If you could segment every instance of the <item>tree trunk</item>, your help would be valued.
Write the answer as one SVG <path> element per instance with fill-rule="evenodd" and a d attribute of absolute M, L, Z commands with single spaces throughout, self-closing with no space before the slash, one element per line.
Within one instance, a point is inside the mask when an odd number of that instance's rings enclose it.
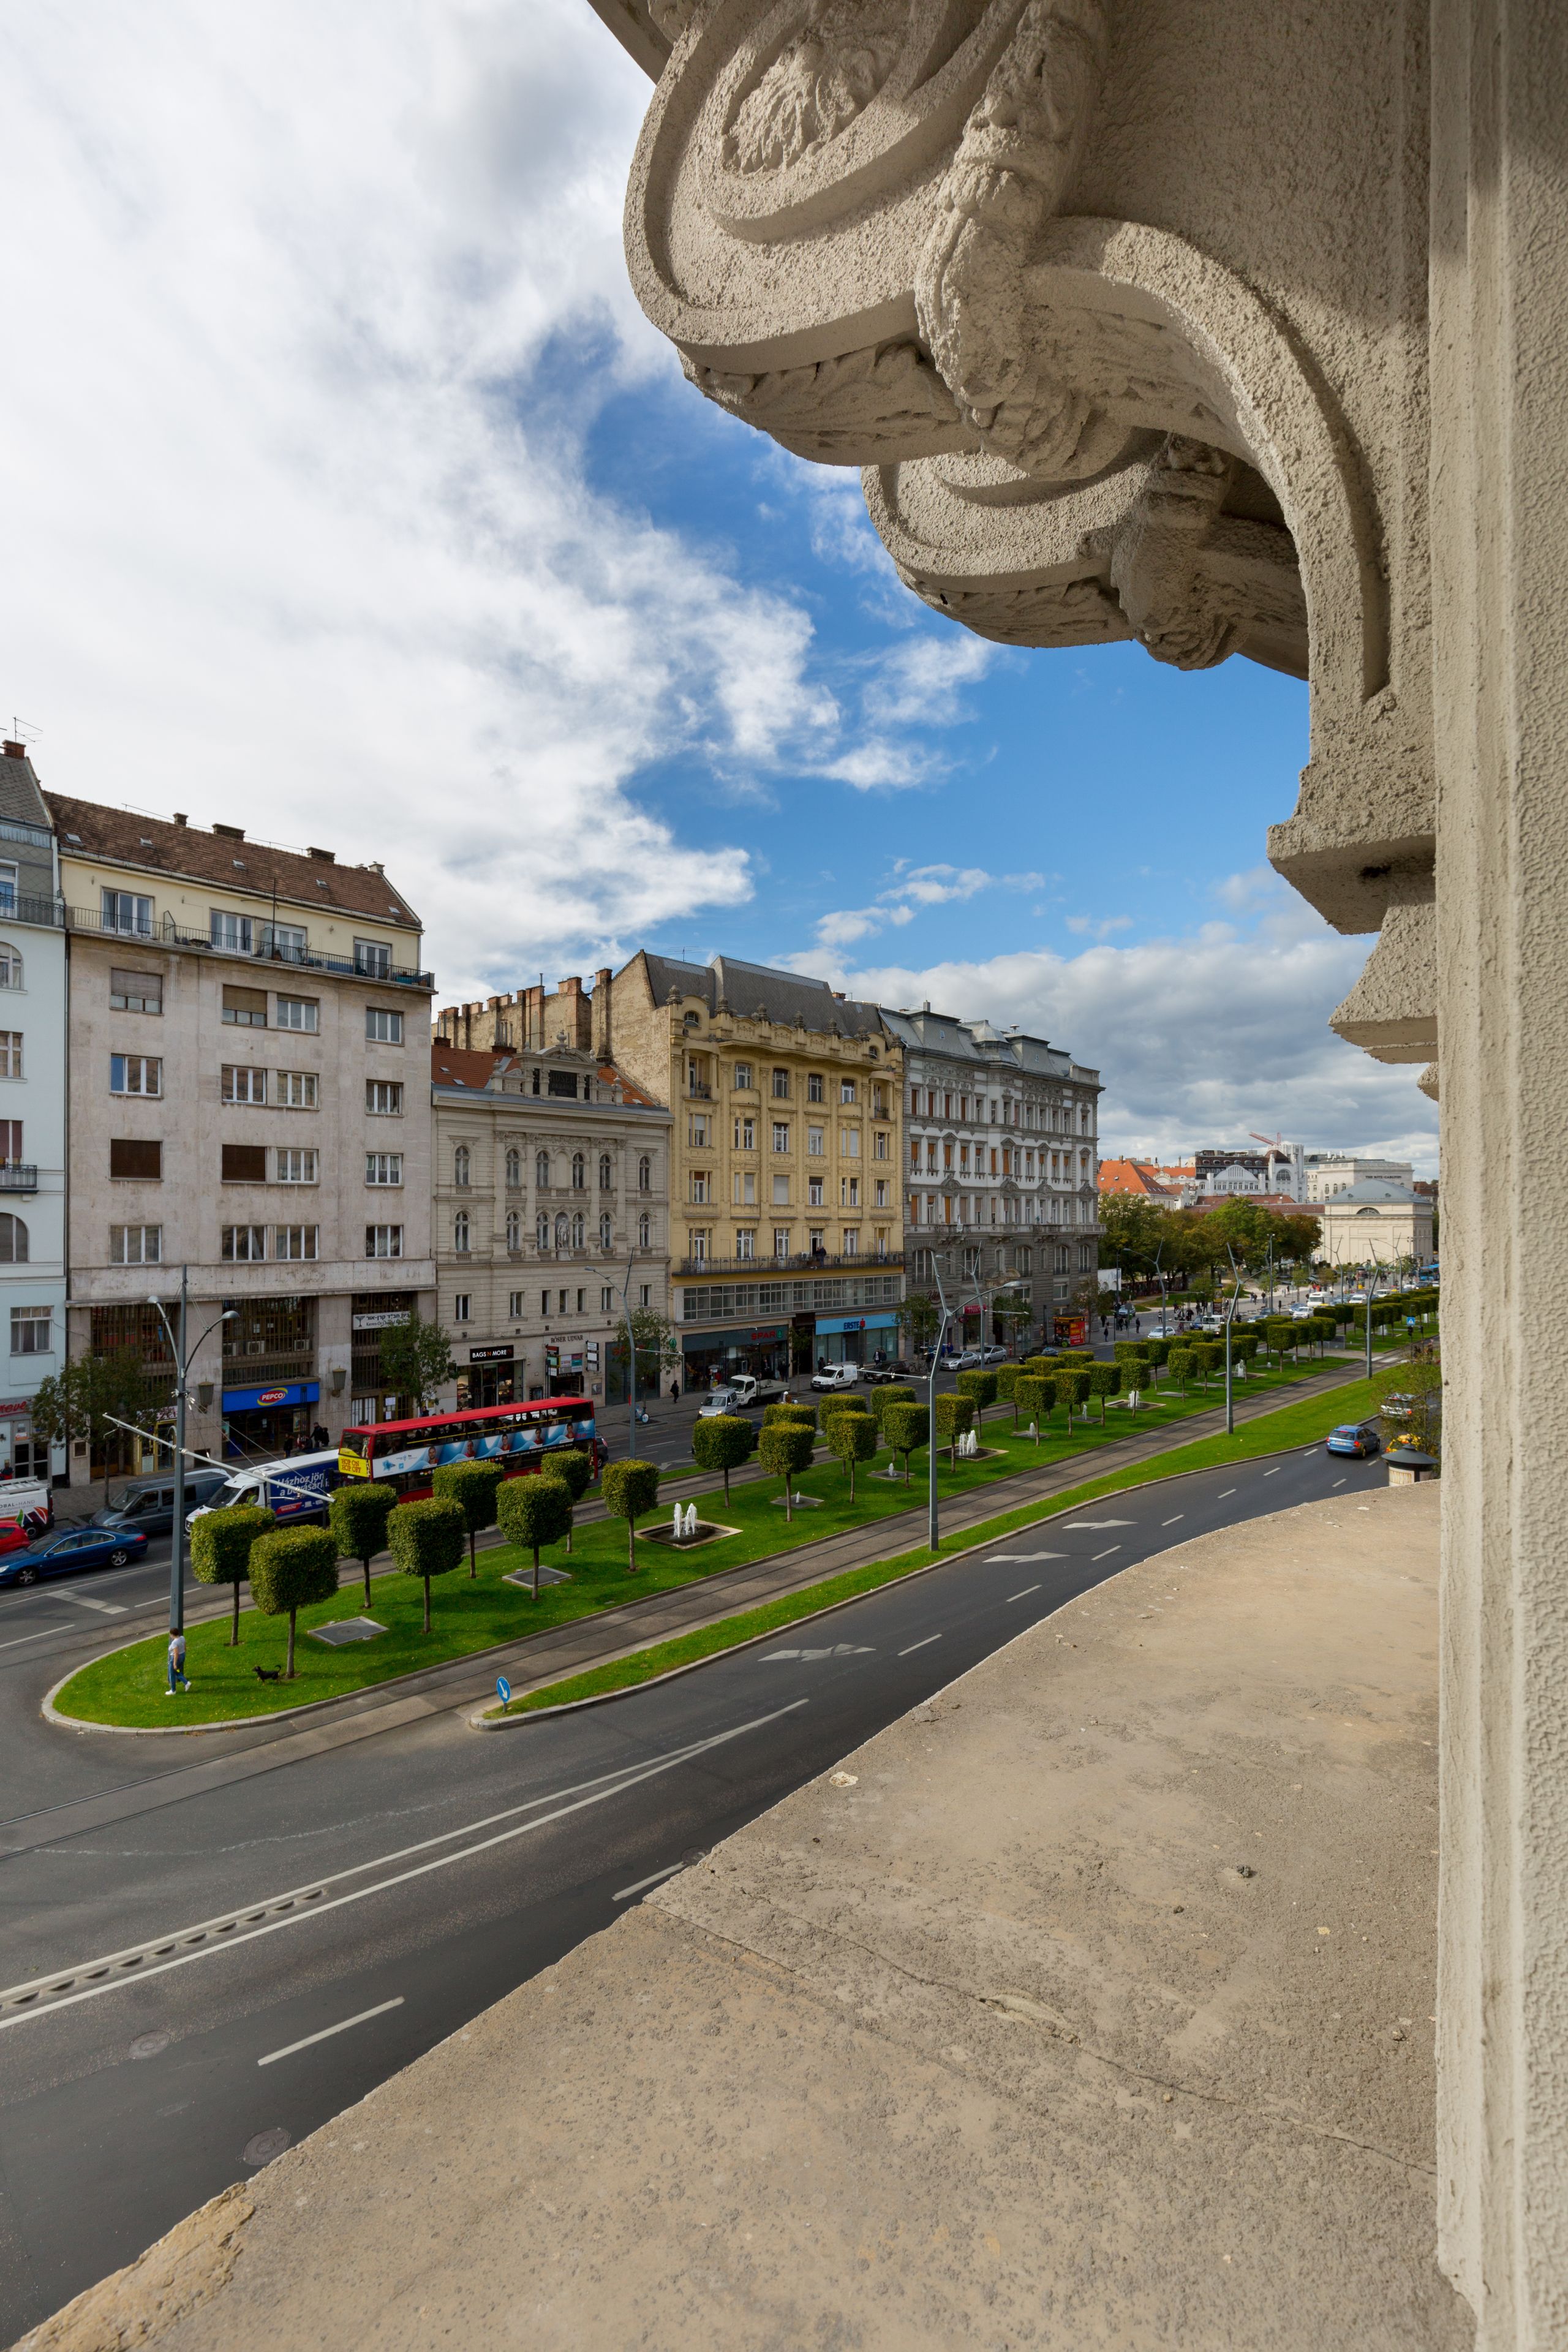
<path fill-rule="evenodd" d="M 637 1570 L 636 1538 L 635 1518 L 628 1516 L 628 1574 L 636 1575 Z"/>
<path fill-rule="evenodd" d="M 430 1578 L 426 1576 L 423 1578 L 424 1594 L 424 1621 L 423 1631 L 427 1635 L 431 1630 L 430 1620 Z"/>
<path fill-rule="evenodd" d="M 532 1578 L 531 1597 L 536 1602 L 539 1591 L 539 1547 L 535 1544 L 532 1548 Z"/>
<path fill-rule="evenodd" d="M 850 1501 L 853 1507 L 856 1496 L 856 1465 L 853 1456 L 849 1464 L 850 1493 Z"/>
<path fill-rule="evenodd" d="M 470 1580 L 474 1580 L 477 1575 L 476 1558 L 476 1530 L 470 1528 L 468 1531 L 468 1537 L 470 1559 Z"/>
<path fill-rule="evenodd" d="M 289 1630 L 285 1679 L 295 1679 L 296 1611 L 291 1608 L 289 1612 Z"/>
<path fill-rule="evenodd" d="M 239 1643 L 239 1580 L 236 1579 L 233 1584 L 233 1607 L 232 1628 L 229 1646 L 237 1646 Z"/>
<path fill-rule="evenodd" d="M 362 1563 L 363 1574 L 365 1605 L 368 1612 L 371 1603 L 370 1559 L 367 1556 Z"/>
<path fill-rule="evenodd" d="M 724 1491 L 726 1505 L 727 1508 L 731 1498 L 730 1477 L 730 1467 L 726 1465 L 723 1469 Z"/>
<path fill-rule="evenodd" d="M 792 1522 L 793 1517 L 792 1495 L 791 1490 L 794 1472 L 785 1472 L 784 1496 L 786 1513 L 786 1523 Z"/>

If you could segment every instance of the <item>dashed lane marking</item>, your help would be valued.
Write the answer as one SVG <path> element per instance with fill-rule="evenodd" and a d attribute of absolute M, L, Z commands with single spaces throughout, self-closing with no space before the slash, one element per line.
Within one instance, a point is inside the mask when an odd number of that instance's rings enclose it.
<path fill-rule="evenodd" d="M 924 1638 L 921 1641 L 898 1653 L 900 1657 L 910 1654 L 942 1638 L 941 1634 L 934 1634 Z"/>
<path fill-rule="evenodd" d="M 1119 1545 L 1109 1548 L 1099 1554 L 1092 1556 L 1091 1564 L 1111 1556 L 1122 1548 Z"/>
<path fill-rule="evenodd" d="M 294 2054 L 317 2043 L 404 2005 L 404 1997 L 399 1996 L 326 2028 L 258 2059 L 258 2066 L 266 2066 Z"/>
<path fill-rule="evenodd" d="M 1008 1597 L 1008 1606 L 1012 1602 L 1022 1599 L 1038 1591 L 1041 1588 L 1039 1583 L 1025 1589 L 1019 1592 Z"/>
<path fill-rule="evenodd" d="M 656 1885 L 679 1871 L 685 1865 L 679 1861 L 653 1873 L 613 1895 L 612 1901 L 618 1903 L 625 1901 Z"/>

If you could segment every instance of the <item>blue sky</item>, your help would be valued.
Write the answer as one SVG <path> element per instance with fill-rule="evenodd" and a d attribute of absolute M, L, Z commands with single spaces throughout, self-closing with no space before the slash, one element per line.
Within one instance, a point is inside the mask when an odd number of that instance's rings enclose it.
<path fill-rule="evenodd" d="M 855 476 L 804 466 L 702 402 L 633 303 L 620 247 L 620 204 L 648 88 L 582 0 L 433 0 L 375 13 L 343 0 L 279 0 L 261 14 L 109 0 L 89 19 L 35 9 L 0 26 L 13 106 L 5 156 L 6 316 L 27 322 L 0 378 L 0 485 L 15 560 L 0 580 L 6 710 L 23 715 L 46 784 L 384 863 L 423 913 L 443 1002 L 616 961 L 641 945 L 789 962 L 865 994 L 1030 1025 L 1103 1069 L 1107 1148 L 1163 1150 L 1279 1129 L 1311 1145 L 1399 1148 L 1433 1165 L 1436 1118 L 1407 1072 L 1373 1065 L 1325 1029 L 1371 943 L 1336 939 L 1263 865 L 1265 826 L 1290 810 L 1306 747 L 1306 690 L 1237 660 L 1195 677 L 1160 668 L 1134 647 L 1034 656 L 989 647 L 921 608 L 897 583 L 866 520 Z"/>

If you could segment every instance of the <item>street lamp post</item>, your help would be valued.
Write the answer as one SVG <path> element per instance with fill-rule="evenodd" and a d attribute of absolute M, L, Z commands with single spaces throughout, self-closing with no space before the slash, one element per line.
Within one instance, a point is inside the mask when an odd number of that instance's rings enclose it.
<path fill-rule="evenodd" d="M 625 1280 L 622 1286 L 622 1307 L 628 1349 L 628 1459 L 636 1455 L 637 1398 L 637 1381 L 636 1346 L 629 1303 L 629 1291 L 635 1266 L 635 1257 L 629 1255 Z M 589 1267 L 584 1270 L 592 1277 L 603 1282 L 604 1275 L 601 1269 Z"/>
<path fill-rule="evenodd" d="M 932 1265 L 942 1310 L 941 1321 L 931 1360 L 928 1387 L 928 1546 L 934 1554 L 939 1549 L 940 1537 L 936 1458 L 935 1402 L 935 1379 L 950 1316 L 937 1255 L 932 1252 Z"/>
<path fill-rule="evenodd" d="M 211 1323 L 191 1349 L 187 1349 L 188 1319 L 188 1266 L 182 1266 L 177 1339 L 162 1301 L 154 1294 L 147 1301 L 157 1309 L 175 1358 L 175 1419 L 174 1521 L 171 1555 L 169 1629 L 172 1635 L 184 1632 L 184 1581 L 186 1533 L 184 1503 L 185 1485 L 187 1391 L 190 1359 L 222 1323 L 237 1318 L 236 1310 L 226 1310 Z"/>
<path fill-rule="evenodd" d="M 1234 1433 L 1232 1325 L 1240 1293 L 1239 1275 L 1232 1249 L 1228 1242 L 1226 1245 L 1233 1274 L 1232 1292 L 1225 1327 L 1226 1424 L 1227 1436 Z"/>

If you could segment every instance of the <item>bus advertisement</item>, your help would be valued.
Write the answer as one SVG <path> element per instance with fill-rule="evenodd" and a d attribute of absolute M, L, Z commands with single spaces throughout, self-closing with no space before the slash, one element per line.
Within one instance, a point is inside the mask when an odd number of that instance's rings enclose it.
<path fill-rule="evenodd" d="M 546 1453 L 572 1449 L 589 1452 L 596 1470 L 601 1459 L 591 1398 L 564 1396 L 526 1403 L 486 1407 L 347 1429 L 341 1441 L 337 1465 L 342 1477 L 395 1480 L 406 1499 L 428 1493 L 434 1469 L 447 1464 L 469 1460 L 499 1462 L 509 1477 L 535 1472 Z"/>

